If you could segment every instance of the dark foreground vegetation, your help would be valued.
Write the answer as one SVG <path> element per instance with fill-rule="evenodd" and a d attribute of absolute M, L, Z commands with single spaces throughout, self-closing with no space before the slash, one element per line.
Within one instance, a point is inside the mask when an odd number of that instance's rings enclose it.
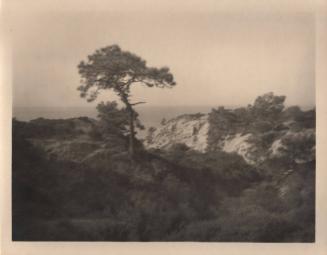
<path fill-rule="evenodd" d="M 204 152 L 199 152 L 183 144 L 175 143 L 173 138 L 165 149 L 159 146 L 147 147 L 160 149 L 145 149 L 146 144 L 136 139 L 137 130 L 143 127 L 139 120 L 136 106 L 145 102 L 133 102 L 131 95 L 131 88 L 142 85 L 149 88 L 173 88 L 176 84 L 173 75 L 168 67 L 149 67 L 144 59 L 115 45 L 111 45 L 95 51 L 78 65 L 81 84 L 78 89 L 82 98 L 92 101 L 103 91 L 111 91 L 115 93 L 124 107 L 119 109 L 117 102 L 100 103 L 97 108 L 99 113 L 97 121 L 85 117 L 63 120 L 38 119 L 28 122 L 13 121 L 13 154 L 12 185 L 13 240 L 56 241 L 200 241 L 313 242 L 315 237 L 315 110 L 304 112 L 297 106 L 284 109 L 285 96 L 275 96 L 271 93 L 258 97 L 253 105 L 232 110 L 221 107 L 212 110 L 207 120 L 208 133 L 199 138 L 206 145 Z M 223 149 L 223 144 L 229 139 L 246 136 L 250 139 L 241 152 Z M 148 144 L 156 142 L 153 136 L 156 130 L 152 128 L 146 139 Z M 192 142 L 200 127 L 193 126 Z M 177 128 L 173 125 L 169 132 L 175 132 Z M 196 122 L 197 114 L 190 116 Z"/>
<path fill-rule="evenodd" d="M 13 200 L 13 240 L 54 241 L 199 241 L 306 242 L 314 242 L 315 220 L 315 159 L 296 161 L 289 156 L 267 159 L 255 165 L 247 164 L 241 156 L 224 152 L 213 148 L 213 141 L 207 141 L 212 147 L 205 153 L 197 152 L 182 144 L 176 144 L 168 150 L 146 150 L 139 141 L 136 147 L 135 157 L 132 161 L 128 154 L 128 138 L 102 122 L 83 118 L 66 120 L 50 120 L 40 119 L 29 122 L 13 121 L 13 170 L 12 174 Z M 301 125 L 314 127 L 314 112 L 309 113 L 300 111 L 296 108 L 283 111 L 283 119 L 287 114 L 302 120 Z M 251 128 L 267 128 L 269 121 L 263 117 L 259 117 L 264 122 L 255 126 L 253 120 Z M 208 138 L 215 139 L 221 133 L 212 131 Z M 305 152 L 305 144 L 301 146 L 300 152 Z M 260 139 L 257 146 L 267 140 Z M 234 112 L 227 115 L 234 119 Z M 255 131 L 263 136 L 265 132 Z M 211 118 L 217 113 L 213 111 Z M 240 114 L 246 122 L 244 114 Z"/>

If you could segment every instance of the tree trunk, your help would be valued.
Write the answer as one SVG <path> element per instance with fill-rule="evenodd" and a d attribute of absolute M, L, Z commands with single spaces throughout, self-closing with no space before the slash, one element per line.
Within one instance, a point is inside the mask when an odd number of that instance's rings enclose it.
<path fill-rule="evenodd" d="M 130 131 L 129 138 L 129 153 L 132 159 L 134 157 L 135 153 L 135 147 L 134 142 L 135 144 L 135 138 L 134 121 L 134 113 L 132 109 L 128 109 L 129 113 L 129 127 Z"/>
<path fill-rule="evenodd" d="M 135 137 L 134 116 L 134 111 L 128 99 L 128 95 L 123 93 L 122 92 L 120 96 L 122 101 L 126 106 L 126 110 L 128 111 L 129 115 L 129 132 L 130 130 L 129 137 L 129 144 L 128 149 L 129 155 L 132 161 L 133 161 L 135 153 Z"/>

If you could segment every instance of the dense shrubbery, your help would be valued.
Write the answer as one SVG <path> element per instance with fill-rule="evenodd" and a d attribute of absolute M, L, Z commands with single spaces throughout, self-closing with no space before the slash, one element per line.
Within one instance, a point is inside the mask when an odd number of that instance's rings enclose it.
<path fill-rule="evenodd" d="M 23 139 L 14 139 L 13 178 L 13 236 L 15 240 L 131 240 L 139 241 L 160 240 L 225 241 L 311 241 L 313 237 L 314 220 L 312 199 L 314 190 L 312 186 L 313 176 L 308 177 L 309 170 L 313 173 L 312 167 L 296 174 L 301 181 L 295 181 L 294 188 L 287 197 L 280 197 L 278 187 L 271 183 L 277 183 L 276 175 L 274 180 L 246 164 L 240 156 L 220 152 L 203 154 L 193 151 L 183 145 L 177 145 L 169 151 L 156 151 L 156 154 L 144 152 L 132 166 L 125 153 L 118 158 L 109 158 L 99 165 L 62 162 L 46 159 L 41 152 Z M 277 166 L 273 165 L 262 166 L 267 168 Z"/>
<path fill-rule="evenodd" d="M 105 102 L 107 103 L 102 102 L 99 104 L 97 106 L 98 115 L 100 131 L 103 135 L 107 134 L 126 135 L 129 133 L 129 114 L 126 108 L 119 108 L 117 103 L 115 101 L 111 102 Z M 136 124 L 136 127 L 140 129 L 144 129 L 144 128 L 140 121 L 136 112 L 135 111 L 134 116 Z"/>
<path fill-rule="evenodd" d="M 281 122 L 282 112 L 284 108 L 284 104 L 285 96 L 276 96 L 272 93 L 267 93 L 266 95 L 260 96 L 255 100 L 254 104 L 232 110 L 221 107 L 212 110 L 209 115 L 210 128 L 208 134 L 208 150 L 218 150 L 220 145 L 219 143 L 225 136 L 237 133 L 251 133 L 260 134 L 271 131 Z M 288 114 L 284 114 L 284 118 L 288 118 Z M 289 111 L 290 114 L 293 111 Z"/>
<path fill-rule="evenodd" d="M 221 107 L 212 110 L 209 115 L 209 122 L 210 126 L 207 139 L 209 151 L 215 151 L 220 150 L 222 146 L 221 141 L 228 136 L 238 133 L 243 134 L 253 134 L 248 141 L 255 145 L 256 151 L 253 152 L 257 158 L 264 157 L 272 143 L 276 140 L 282 138 L 282 143 L 289 144 L 290 137 L 283 138 L 287 132 L 296 133 L 315 128 L 315 109 L 307 111 L 302 111 L 298 106 L 284 107 L 285 96 L 276 96 L 272 93 L 268 93 L 258 97 L 253 104 L 245 108 L 243 107 L 232 110 Z M 315 140 L 312 136 L 307 138 L 307 142 L 306 151 L 314 146 Z M 299 135 L 295 135 L 298 142 L 291 141 L 294 150 L 300 139 Z M 305 149 L 301 146 L 297 151 Z"/>
<path fill-rule="evenodd" d="M 13 128 L 16 136 L 31 137 L 36 137 L 41 139 L 46 138 L 53 138 L 64 139 L 73 138 L 89 132 L 95 129 L 96 125 L 95 121 L 86 117 L 80 117 L 67 120 L 65 119 L 48 119 L 40 118 L 32 120 L 29 122 L 24 122 L 14 119 L 13 122 Z"/>
<path fill-rule="evenodd" d="M 13 239 L 17 240 L 142 241 L 239 241 L 276 242 L 310 242 L 314 240 L 315 218 L 315 152 L 311 150 L 315 143 L 314 129 L 314 111 L 304 112 L 295 107 L 282 111 L 283 98 L 274 99 L 269 93 L 255 103 L 254 108 L 259 105 L 264 109 L 263 113 L 252 107 L 236 109 L 232 111 L 221 108 L 212 111 L 210 118 L 211 127 L 209 137 L 212 148 L 205 153 L 195 151 L 183 144 L 176 144 L 168 150 L 157 150 L 147 151 L 139 144 L 135 159 L 131 161 L 127 153 L 127 144 L 123 132 L 125 123 L 121 118 L 122 112 L 116 109 L 116 105 L 101 105 L 99 111 L 103 113 L 100 125 L 86 118 L 81 118 L 70 120 L 48 120 L 40 119 L 27 123 L 13 120 Z M 272 142 L 279 138 L 281 132 L 291 130 L 289 122 L 295 120 L 300 130 L 309 129 L 304 132 L 291 132 L 289 136 L 283 136 L 283 144 L 288 145 L 279 149 L 284 153 L 282 157 L 268 158 L 259 165 L 248 165 L 241 156 L 224 152 L 214 147 L 218 138 L 229 133 L 256 132 L 251 142 L 256 145 L 258 157 L 270 147 Z M 81 136 L 104 142 L 102 150 L 87 161 L 80 163 L 48 158 L 45 152 L 32 145 L 30 137 L 61 139 L 70 138 L 74 139 Z M 257 115 L 264 114 L 266 118 L 258 120 L 252 113 Z M 268 98 L 277 107 L 273 107 L 264 100 Z M 118 123 L 107 121 L 115 119 Z M 112 125 L 119 128 L 113 130 Z M 217 125 L 217 129 L 211 128 Z"/>

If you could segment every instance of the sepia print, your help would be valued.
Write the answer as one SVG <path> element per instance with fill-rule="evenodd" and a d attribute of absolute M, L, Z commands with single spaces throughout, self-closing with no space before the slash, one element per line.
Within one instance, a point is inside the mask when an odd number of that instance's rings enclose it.
<path fill-rule="evenodd" d="M 17 3 L 7 17 L 12 43 L 13 89 L 12 147 L 12 241 L 154 241 L 308 243 L 315 242 L 316 111 L 315 90 L 315 26 L 313 14 L 309 12 L 252 12 L 186 11 L 134 10 L 128 7 L 115 11 L 107 10 L 80 11 L 68 10 L 53 11 L 33 5 L 27 10 L 22 10 Z"/>

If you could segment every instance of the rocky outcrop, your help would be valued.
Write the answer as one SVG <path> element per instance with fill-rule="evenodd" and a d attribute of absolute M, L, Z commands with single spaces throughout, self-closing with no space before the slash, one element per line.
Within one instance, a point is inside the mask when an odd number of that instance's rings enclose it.
<path fill-rule="evenodd" d="M 221 150 L 228 153 L 235 153 L 243 157 L 246 162 L 253 165 L 263 162 L 266 158 L 272 158 L 289 157 L 293 159 L 298 163 L 303 163 L 314 160 L 315 156 L 315 128 L 302 128 L 294 130 L 289 124 L 289 120 L 274 125 L 278 128 L 275 128 L 269 126 L 262 129 L 262 123 L 258 132 L 253 126 L 258 127 L 258 124 L 242 125 L 237 126 L 233 122 L 230 129 L 222 122 L 223 128 L 219 127 L 210 125 L 208 115 L 202 114 L 196 114 L 194 115 L 183 115 L 170 120 L 149 134 L 144 144 L 147 148 L 168 149 L 177 144 L 184 144 L 196 151 L 204 152 L 211 149 L 208 141 L 210 138 L 208 134 L 210 129 L 214 128 L 218 129 L 219 139 L 216 139 L 213 147 L 217 150 Z"/>
<path fill-rule="evenodd" d="M 176 118 L 170 120 L 160 127 L 155 130 L 148 139 L 145 140 L 145 146 L 148 148 L 162 148 L 167 149 L 171 147 L 172 145 L 180 143 L 186 144 L 187 146 L 199 151 L 204 152 L 207 146 L 207 136 L 209 125 L 208 120 L 208 116 L 203 114 L 195 114 L 193 115 L 183 115 Z"/>
<path fill-rule="evenodd" d="M 304 113 L 296 108 L 280 113 L 281 107 L 270 107 L 271 103 L 278 106 L 281 98 L 274 100 L 268 95 L 266 100 L 257 100 L 258 107 L 252 111 L 252 107 L 229 110 L 222 108 L 213 111 L 208 115 L 203 114 L 183 115 L 163 123 L 158 129 L 152 128 L 144 144 L 148 148 L 157 148 L 161 150 L 145 150 L 140 142 L 136 140 L 137 152 L 132 160 L 127 150 L 128 140 L 123 133 L 115 132 L 98 122 L 87 118 L 56 120 L 39 119 L 28 122 L 13 121 L 12 209 L 13 213 L 13 239 L 19 241 L 204 241 L 237 242 L 315 242 L 315 143 L 314 112 Z"/>
<path fill-rule="evenodd" d="M 238 133 L 234 135 L 229 135 L 225 137 L 222 143 L 223 143 L 222 150 L 229 153 L 236 153 L 244 158 L 247 163 L 251 164 L 255 164 L 255 159 L 252 155 L 253 144 L 247 140 L 252 136 L 251 134 L 247 134 L 243 135 L 239 133 Z"/>

